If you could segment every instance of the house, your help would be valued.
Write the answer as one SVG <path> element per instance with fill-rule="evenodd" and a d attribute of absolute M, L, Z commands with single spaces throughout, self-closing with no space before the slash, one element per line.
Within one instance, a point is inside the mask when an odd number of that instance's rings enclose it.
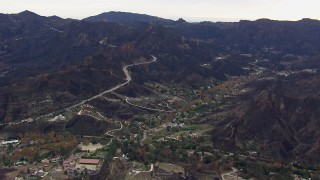
<path fill-rule="evenodd" d="M 258 154 L 258 152 L 254 151 L 249 151 L 249 155 L 252 157 L 256 157 Z"/>
<path fill-rule="evenodd" d="M 68 158 L 67 160 L 63 161 L 63 165 L 64 167 L 68 167 L 71 163 L 71 162 Z"/>
<path fill-rule="evenodd" d="M 116 150 L 116 154 L 120 154 L 122 151 L 122 149 L 121 148 L 117 148 Z"/>
<path fill-rule="evenodd" d="M 27 165 L 29 163 L 26 161 L 18 161 L 14 163 L 15 166 L 22 165 Z"/>
<path fill-rule="evenodd" d="M 122 157 L 113 157 L 113 160 L 119 159 L 120 161 L 124 161 L 130 159 L 126 156 L 128 155 L 123 154 Z"/>
<path fill-rule="evenodd" d="M 52 158 L 50 161 L 51 163 L 55 163 L 59 162 L 60 158 L 61 157 L 54 157 L 56 158 Z"/>
<path fill-rule="evenodd" d="M 44 164 L 49 164 L 49 160 L 48 159 L 44 159 L 40 162 Z"/>
<path fill-rule="evenodd" d="M 41 170 L 37 171 L 34 173 L 34 175 L 42 178 L 46 176 L 48 173 L 49 172 L 45 172 Z"/>
<path fill-rule="evenodd" d="M 203 155 L 207 157 L 209 156 L 213 156 L 213 154 L 209 152 L 203 152 Z"/>
<path fill-rule="evenodd" d="M 198 138 L 200 136 L 198 134 L 194 133 L 193 133 L 189 135 L 191 138 Z"/>
<path fill-rule="evenodd" d="M 195 152 L 195 150 L 188 150 L 187 152 L 188 156 L 192 156 Z"/>
<path fill-rule="evenodd" d="M 68 160 L 63 161 L 63 168 L 66 170 L 73 170 L 75 167 L 75 163 L 71 161 L 73 160 L 70 159 L 66 159 Z"/>

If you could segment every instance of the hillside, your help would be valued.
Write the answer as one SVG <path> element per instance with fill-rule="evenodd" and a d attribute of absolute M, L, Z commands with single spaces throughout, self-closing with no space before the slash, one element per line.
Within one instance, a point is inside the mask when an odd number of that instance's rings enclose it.
<path fill-rule="evenodd" d="M 212 140 L 215 147 L 233 151 L 241 150 L 242 151 L 254 151 L 259 152 L 261 156 L 290 160 L 297 160 L 301 162 L 311 162 L 316 164 L 320 160 L 317 154 L 319 145 L 319 135 L 317 132 L 319 125 L 318 118 L 320 117 L 319 110 L 319 74 L 313 75 L 309 75 L 303 73 L 297 76 L 290 76 L 285 79 L 279 79 L 272 81 L 262 81 L 249 86 L 256 90 L 250 93 L 254 94 L 252 99 L 223 113 L 217 113 L 207 120 L 217 125 L 213 132 L 213 136 Z"/>
<path fill-rule="evenodd" d="M 49 17 L 41 16 L 29 11 L 25 11 L 17 14 L 0 14 L 0 120 L 1 130 L 5 135 L 20 132 L 37 131 L 45 134 L 51 130 L 70 133 L 74 135 L 106 136 L 106 130 L 118 127 L 114 123 L 121 124 L 121 128 L 109 137 L 128 143 L 123 139 L 140 138 L 129 142 L 136 145 L 124 147 L 123 154 L 129 154 L 132 160 L 149 163 L 157 161 L 180 162 L 192 172 L 199 161 L 205 168 L 217 168 L 216 173 L 221 173 L 220 165 L 212 160 L 222 156 L 214 154 L 216 149 L 230 153 L 241 153 L 257 152 L 260 158 L 316 164 L 320 161 L 319 148 L 320 136 L 318 132 L 319 126 L 320 58 L 320 21 L 308 19 L 297 21 L 276 21 L 265 19 L 230 23 L 216 22 L 188 23 L 181 19 L 176 21 L 146 15 L 117 12 L 104 13 L 81 20 L 63 19 L 55 16 Z M 206 158 L 202 149 L 209 149 L 210 159 Z M 149 148 L 143 141 L 152 143 Z"/>

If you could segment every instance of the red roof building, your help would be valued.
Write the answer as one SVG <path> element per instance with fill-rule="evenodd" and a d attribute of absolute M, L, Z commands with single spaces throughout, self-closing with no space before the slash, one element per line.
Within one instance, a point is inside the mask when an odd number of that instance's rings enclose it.
<path fill-rule="evenodd" d="M 79 164 L 83 164 L 94 165 L 98 165 L 100 161 L 99 159 L 80 159 L 79 162 Z"/>

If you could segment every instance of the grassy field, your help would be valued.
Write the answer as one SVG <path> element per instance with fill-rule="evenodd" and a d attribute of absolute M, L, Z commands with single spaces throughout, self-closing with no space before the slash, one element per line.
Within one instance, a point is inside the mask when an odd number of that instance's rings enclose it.
<path fill-rule="evenodd" d="M 124 178 L 127 180 L 141 180 L 150 179 L 151 177 L 151 172 L 147 172 L 145 171 L 149 171 L 151 167 L 147 165 L 145 165 L 142 163 L 137 162 L 133 161 L 132 164 L 133 162 L 133 170 L 138 171 L 144 171 L 134 175 L 132 174 L 127 173 L 126 177 Z"/>
<path fill-rule="evenodd" d="M 142 163 L 138 163 L 140 162 L 133 161 L 132 163 L 134 168 L 132 169 L 139 171 L 149 171 L 151 167 L 149 165 L 145 165 Z"/>
<path fill-rule="evenodd" d="M 167 163 L 158 163 L 157 166 L 162 169 L 168 172 L 175 173 L 180 173 L 184 174 L 184 168 L 178 165 Z"/>
<path fill-rule="evenodd" d="M 149 172 L 140 172 L 140 173 L 132 177 L 131 176 L 131 180 L 142 180 L 151 179 L 151 173 Z"/>

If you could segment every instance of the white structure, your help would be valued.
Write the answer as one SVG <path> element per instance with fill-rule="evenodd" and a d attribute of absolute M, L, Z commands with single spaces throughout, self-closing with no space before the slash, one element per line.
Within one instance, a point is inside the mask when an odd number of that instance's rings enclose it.
<path fill-rule="evenodd" d="M 5 141 L 1 142 L 1 145 L 5 145 L 14 144 L 18 144 L 21 142 L 18 140 L 12 140 L 10 141 Z"/>

